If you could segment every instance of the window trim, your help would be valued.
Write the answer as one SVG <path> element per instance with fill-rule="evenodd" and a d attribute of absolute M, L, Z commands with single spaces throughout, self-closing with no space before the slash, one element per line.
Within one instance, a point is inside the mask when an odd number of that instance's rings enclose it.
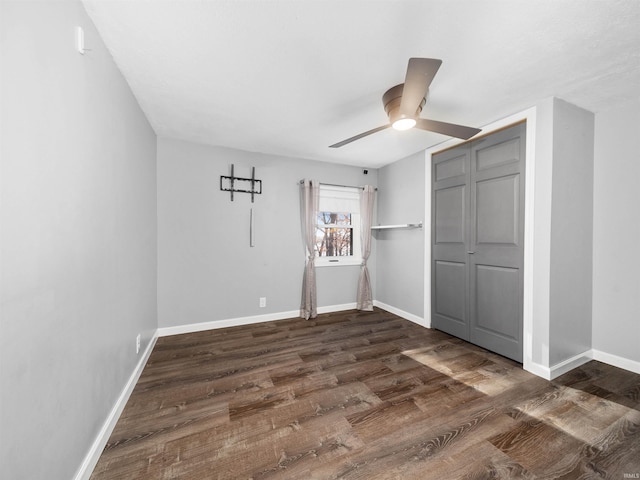
<path fill-rule="evenodd" d="M 349 256 L 334 256 L 330 257 L 317 255 L 317 251 L 315 258 L 315 267 L 322 267 L 353 266 L 362 265 L 361 228 L 361 218 L 359 208 L 359 200 L 360 192 L 358 188 L 344 187 L 334 187 L 336 186 L 325 187 L 321 184 L 320 189 L 321 205 L 323 193 L 328 198 L 348 198 L 354 201 L 357 194 L 358 200 L 358 211 L 353 211 L 331 212 L 334 213 L 351 213 L 351 225 L 348 227 L 338 225 L 338 228 L 350 228 L 352 231 L 353 251 L 353 255 Z M 320 206 L 318 212 L 327 211 Z M 316 227 L 322 227 L 322 224 L 316 223 Z"/>

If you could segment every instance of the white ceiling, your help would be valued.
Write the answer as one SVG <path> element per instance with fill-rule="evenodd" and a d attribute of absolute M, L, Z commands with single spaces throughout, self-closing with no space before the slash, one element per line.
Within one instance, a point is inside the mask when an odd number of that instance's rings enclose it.
<path fill-rule="evenodd" d="M 400 132 L 388 129 L 336 150 L 327 146 L 388 122 L 380 97 L 388 88 L 403 82 L 409 57 L 441 58 L 444 62 L 432 84 L 422 117 L 479 127 L 529 107 L 553 95 L 596 113 L 640 95 L 640 0 L 380 0 L 241 0 L 225 1 L 203 0 L 83 0 L 88 12 L 158 135 L 258 152 L 376 168 L 448 139 L 443 136 L 419 130 Z"/>

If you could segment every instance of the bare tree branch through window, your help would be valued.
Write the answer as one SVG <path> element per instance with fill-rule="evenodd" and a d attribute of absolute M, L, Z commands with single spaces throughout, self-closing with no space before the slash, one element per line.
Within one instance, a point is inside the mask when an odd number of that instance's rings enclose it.
<path fill-rule="evenodd" d="M 317 218 L 316 239 L 316 250 L 319 257 L 353 256 L 353 229 L 350 213 L 332 212 L 318 212 Z"/>

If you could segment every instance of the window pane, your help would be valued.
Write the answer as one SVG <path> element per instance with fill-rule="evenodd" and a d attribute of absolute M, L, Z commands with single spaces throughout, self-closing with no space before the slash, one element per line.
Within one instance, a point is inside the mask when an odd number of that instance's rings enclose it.
<path fill-rule="evenodd" d="M 319 257 L 353 256 L 353 229 L 351 225 L 351 213 L 339 212 L 318 212 L 317 218 L 316 239 L 316 251 Z"/>
<path fill-rule="evenodd" d="M 316 251 L 319 257 L 353 256 L 353 241 L 351 228 L 337 227 L 317 227 L 316 232 Z"/>
<path fill-rule="evenodd" d="M 317 225 L 351 225 L 351 214 L 342 212 L 318 212 L 317 217 Z"/>

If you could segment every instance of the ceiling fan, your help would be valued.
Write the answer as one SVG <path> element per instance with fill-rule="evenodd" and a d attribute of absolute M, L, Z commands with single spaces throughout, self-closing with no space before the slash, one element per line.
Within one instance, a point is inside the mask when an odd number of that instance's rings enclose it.
<path fill-rule="evenodd" d="M 399 130 L 406 130 L 414 127 L 425 130 L 463 139 L 468 139 L 480 132 L 480 129 L 427 119 L 418 118 L 426 102 L 426 98 L 429 87 L 443 60 L 426 58 L 410 58 L 404 83 L 395 86 L 385 92 L 382 98 L 385 110 L 389 118 L 389 124 L 370 130 L 334 144 L 329 148 L 338 148 L 357 140 L 390 127 Z"/>

